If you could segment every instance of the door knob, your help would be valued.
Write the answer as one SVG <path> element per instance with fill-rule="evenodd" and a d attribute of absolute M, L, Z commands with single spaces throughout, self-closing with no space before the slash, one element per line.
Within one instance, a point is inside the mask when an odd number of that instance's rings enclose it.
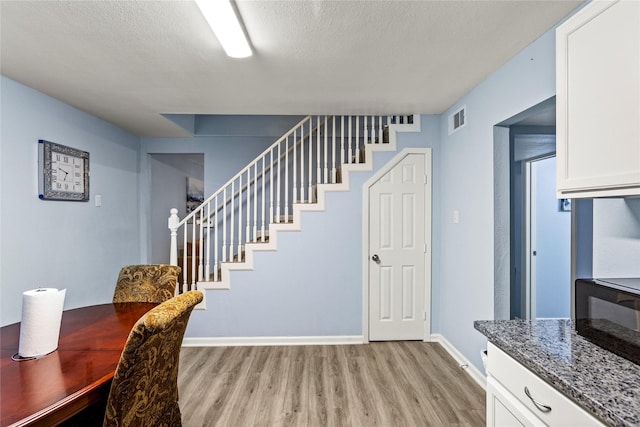
<path fill-rule="evenodd" d="M 378 255 L 376 254 L 374 254 L 371 259 L 375 262 L 378 263 L 380 263 L 380 259 Z"/>

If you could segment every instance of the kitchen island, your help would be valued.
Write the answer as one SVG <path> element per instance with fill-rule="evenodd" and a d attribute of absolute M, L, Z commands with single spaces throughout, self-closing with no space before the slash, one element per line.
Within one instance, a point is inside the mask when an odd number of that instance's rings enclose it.
<path fill-rule="evenodd" d="M 486 337 L 490 343 L 538 377 L 602 422 L 612 426 L 640 426 L 640 366 L 599 347 L 576 334 L 569 319 L 552 319 L 532 321 L 518 320 L 476 321 L 473 326 Z"/>

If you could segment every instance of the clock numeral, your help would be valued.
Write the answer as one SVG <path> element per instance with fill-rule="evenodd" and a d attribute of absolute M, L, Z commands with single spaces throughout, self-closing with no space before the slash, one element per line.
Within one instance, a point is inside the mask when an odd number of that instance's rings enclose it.
<path fill-rule="evenodd" d="M 75 175 L 75 177 L 80 177 L 80 172 L 76 172 Z"/>
<path fill-rule="evenodd" d="M 63 186 L 59 183 L 56 183 L 56 188 L 61 189 L 62 187 Z"/>
<path fill-rule="evenodd" d="M 73 166 L 77 169 L 80 169 L 81 167 L 81 165 L 77 164 L 76 164 Z"/>
<path fill-rule="evenodd" d="M 69 156 L 64 156 L 63 159 L 64 162 L 67 163 L 69 162 L 68 157 Z"/>
<path fill-rule="evenodd" d="M 56 156 L 56 161 L 60 161 L 60 157 L 62 157 L 58 154 L 56 154 L 55 158 Z"/>

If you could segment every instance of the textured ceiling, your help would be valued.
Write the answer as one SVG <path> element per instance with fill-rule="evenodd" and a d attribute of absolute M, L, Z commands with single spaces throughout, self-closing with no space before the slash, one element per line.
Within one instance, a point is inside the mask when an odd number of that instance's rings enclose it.
<path fill-rule="evenodd" d="M 236 5 L 255 53 L 248 59 L 228 59 L 193 1 L 5 1 L 0 1 L 0 64 L 2 74 L 141 136 L 183 136 L 186 132 L 161 114 L 375 114 L 440 113 L 581 4 L 581 1 L 324 1 L 238 1 Z"/>

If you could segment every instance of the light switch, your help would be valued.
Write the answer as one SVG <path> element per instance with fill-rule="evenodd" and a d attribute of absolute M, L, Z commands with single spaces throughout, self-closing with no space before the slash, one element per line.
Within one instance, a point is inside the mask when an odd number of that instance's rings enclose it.
<path fill-rule="evenodd" d="M 102 205 L 102 199 L 101 195 L 96 195 L 95 198 L 95 206 L 97 207 L 101 207 Z"/>
<path fill-rule="evenodd" d="M 459 223 L 459 210 L 454 210 L 453 213 L 453 223 L 455 224 Z"/>

